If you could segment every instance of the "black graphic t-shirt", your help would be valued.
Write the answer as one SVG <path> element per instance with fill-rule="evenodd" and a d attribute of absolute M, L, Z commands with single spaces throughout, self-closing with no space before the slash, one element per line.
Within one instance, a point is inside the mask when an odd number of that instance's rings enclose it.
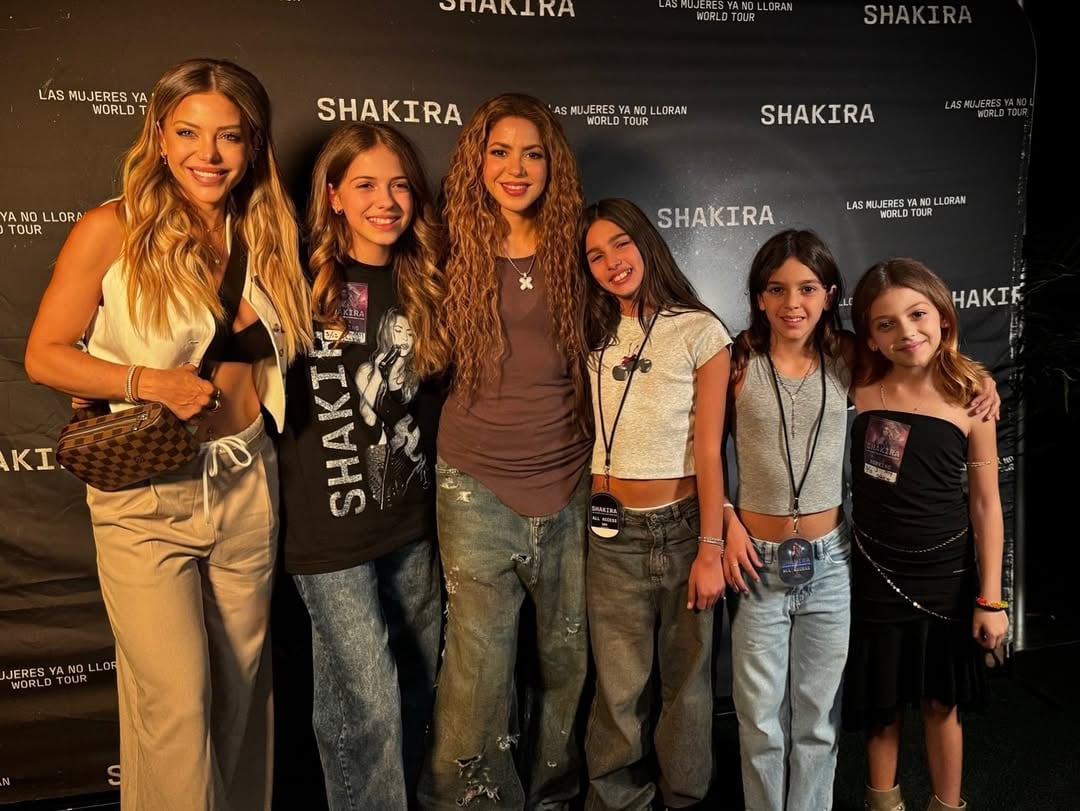
<path fill-rule="evenodd" d="M 286 570 L 293 574 L 315 574 L 345 569 L 374 559 L 407 543 L 434 537 L 434 444 L 440 399 L 436 386 L 418 382 L 411 361 L 414 339 L 412 329 L 399 304 L 392 269 L 353 262 L 345 267 L 346 286 L 338 308 L 345 321 L 344 333 L 315 324 L 315 348 L 292 364 L 286 378 L 287 402 L 286 425 L 280 443 Z"/>

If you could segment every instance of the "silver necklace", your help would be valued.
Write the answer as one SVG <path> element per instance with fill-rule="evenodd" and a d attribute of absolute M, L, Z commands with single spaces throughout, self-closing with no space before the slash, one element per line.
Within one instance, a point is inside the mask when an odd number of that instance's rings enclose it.
<path fill-rule="evenodd" d="M 773 372 L 776 380 L 790 400 L 791 406 L 791 437 L 794 441 L 796 437 L 795 414 L 795 401 L 804 386 L 814 367 L 814 358 L 811 358 L 807 369 L 794 391 L 790 389 L 773 363 Z"/>
<path fill-rule="evenodd" d="M 535 264 L 536 258 L 535 252 L 527 269 L 523 271 L 518 267 L 512 258 L 508 255 L 506 256 L 507 260 L 519 275 L 519 284 L 521 292 L 534 289 L 532 274 L 531 273 Z"/>

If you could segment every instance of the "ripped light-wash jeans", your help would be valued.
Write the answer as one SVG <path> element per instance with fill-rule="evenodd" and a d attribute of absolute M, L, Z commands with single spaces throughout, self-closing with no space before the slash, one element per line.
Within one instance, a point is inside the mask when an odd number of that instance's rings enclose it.
<path fill-rule="evenodd" d="M 579 792 L 579 758 L 575 722 L 587 667 L 584 562 L 589 477 L 585 474 L 567 505 L 552 515 L 529 518 L 509 508 L 480 481 L 439 461 L 436 467 L 439 540 L 448 599 L 445 653 L 438 679 L 431 745 L 418 796 L 424 809 L 495 807 L 510 809 L 564 809 Z M 534 605 L 538 689 L 525 730 L 529 738 L 518 738 L 515 672 L 519 641 L 519 612 L 526 598 Z"/>
<path fill-rule="evenodd" d="M 758 584 L 747 578 L 750 593 L 728 598 L 731 605 L 733 697 L 738 717 L 745 808 L 749 811 L 819 811 L 831 808 L 839 736 L 841 684 L 849 643 L 851 578 L 851 542 L 848 524 L 842 523 L 829 533 L 812 541 L 815 569 L 813 580 L 802 586 L 788 587 L 779 580 L 777 554 L 779 544 L 750 538 L 763 564 Z"/>

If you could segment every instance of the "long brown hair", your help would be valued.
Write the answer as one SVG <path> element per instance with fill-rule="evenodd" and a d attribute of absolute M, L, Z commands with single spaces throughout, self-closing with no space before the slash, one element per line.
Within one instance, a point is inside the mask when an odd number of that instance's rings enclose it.
<path fill-rule="evenodd" d="M 315 322 L 344 332 L 345 322 L 338 309 L 345 284 L 343 265 L 348 262 L 352 238 L 346 217 L 333 213 L 328 192 L 338 187 L 356 156 L 380 144 L 395 154 L 401 162 L 413 201 L 413 219 L 392 248 L 394 279 L 403 310 L 415 335 L 412 365 L 418 375 L 427 376 L 442 371 L 449 364 L 449 342 L 438 310 L 443 296 L 443 276 L 438 267 L 445 247 L 445 231 L 437 217 L 423 168 L 416 151 L 408 139 L 390 126 L 376 123 L 354 123 L 337 129 L 325 143 L 317 159 L 313 173 L 307 221 L 310 254 L 309 265 L 314 278 L 312 308 Z"/>
<path fill-rule="evenodd" d="M 124 229 L 123 254 L 128 280 L 128 305 L 133 322 L 164 335 L 170 335 L 169 305 L 183 310 L 195 305 L 206 306 L 218 320 L 224 316 L 212 270 L 216 260 L 204 220 L 160 159 L 160 130 L 170 112 L 188 95 L 219 92 L 240 109 L 250 148 L 250 165 L 230 195 L 233 227 L 249 252 L 249 265 L 272 300 L 283 327 L 286 352 L 289 359 L 311 344 L 308 292 L 299 260 L 298 230 L 292 206 L 280 178 L 271 137 L 270 100 L 256 76 L 232 62 L 210 59 L 189 59 L 170 68 L 156 81 L 138 138 L 123 156 L 121 221 Z"/>
<path fill-rule="evenodd" d="M 835 258 L 824 241 L 812 230 L 785 229 L 770 237 L 757 251 L 752 261 L 747 283 L 751 312 L 750 325 L 737 337 L 733 350 L 733 373 L 739 375 L 745 368 L 752 354 L 763 354 L 769 351 L 772 334 L 768 316 L 758 305 L 758 298 L 764 294 L 773 273 L 792 257 L 805 266 L 815 275 L 826 291 L 835 288 L 831 298 L 832 303 L 823 312 L 813 332 L 814 348 L 831 358 L 839 358 L 842 353 L 841 333 L 842 329 L 838 306 L 843 297 L 844 285 Z"/>
<path fill-rule="evenodd" d="M 481 383 L 493 380 L 506 350 L 498 309 L 498 281 L 495 271 L 496 258 L 510 231 L 497 203 L 486 190 L 483 180 L 484 157 L 489 133 L 497 122 L 508 117 L 522 117 L 536 126 L 548 159 L 548 181 L 536 204 L 537 247 L 535 260 L 548 276 L 548 300 L 556 347 L 566 357 L 574 388 L 577 412 L 581 417 L 588 409 L 583 364 L 586 355 L 583 324 L 584 279 L 578 268 L 577 222 L 583 203 L 578 166 L 558 120 L 541 101 L 525 94 L 503 94 L 481 103 L 461 132 L 451 157 L 445 184 L 445 218 L 449 229 L 450 248 L 446 265 L 447 291 L 444 313 L 453 342 L 454 387 L 469 397 Z"/>
<path fill-rule="evenodd" d="M 589 269 L 585 241 L 590 228 L 597 220 L 606 220 L 618 226 L 634 243 L 644 262 L 642 281 L 635 294 L 634 300 L 642 330 L 646 330 L 648 318 L 646 305 L 654 307 L 662 313 L 673 310 L 703 311 L 715 315 L 700 299 L 692 284 L 681 271 L 668 246 L 653 224 L 637 205 L 625 198 L 609 198 L 587 205 L 579 221 L 580 264 L 586 281 L 586 339 L 589 350 L 600 350 L 612 343 L 617 334 L 621 316 L 619 301 L 595 282 Z"/>
<path fill-rule="evenodd" d="M 878 263 L 868 269 L 858 281 L 853 295 L 852 316 L 856 337 L 856 363 L 853 376 L 856 385 L 865 386 L 883 379 L 893 364 L 880 354 L 869 348 L 870 328 L 870 312 L 873 302 L 888 289 L 895 287 L 907 288 L 924 295 L 939 314 L 941 323 L 941 341 L 932 365 L 935 383 L 949 402 L 963 406 L 978 393 L 981 381 L 986 374 L 985 367 L 959 352 L 957 313 L 950 292 L 942 280 L 921 262 L 908 258 L 893 258 Z"/>

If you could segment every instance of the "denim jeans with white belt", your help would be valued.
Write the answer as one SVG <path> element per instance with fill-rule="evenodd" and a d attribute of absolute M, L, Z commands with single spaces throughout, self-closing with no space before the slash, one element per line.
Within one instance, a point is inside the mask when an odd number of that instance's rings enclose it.
<path fill-rule="evenodd" d="M 780 544 L 750 538 L 763 565 L 759 571 L 760 583 L 747 579 L 750 593 L 730 597 L 732 636 L 733 697 L 738 717 L 745 808 L 766 811 L 819 811 L 831 808 L 840 718 L 840 690 L 847 655 L 850 625 L 851 543 L 848 525 L 844 522 L 825 535 L 812 541 L 815 571 L 811 582 L 790 588 L 779 580 L 777 552 Z"/>
<path fill-rule="evenodd" d="M 706 798 L 712 774 L 712 737 L 713 699 L 711 665 L 714 610 L 687 610 L 688 578 L 699 548 L 699 504 L 694 495 L 668 505 L 644 510 L 625 509 L 622 533 L 609 540 L 590 535 L 587 581 L 589 625 L 597 676 L 596 692 L 589 720 L 585 748 L 590 780 L 586 811 L 636 811 L 651 807 L 658 788 L 667 807 L 688 807 Z M 650 753 L 654 752 L 660 773 L 649 767 Z"/>

